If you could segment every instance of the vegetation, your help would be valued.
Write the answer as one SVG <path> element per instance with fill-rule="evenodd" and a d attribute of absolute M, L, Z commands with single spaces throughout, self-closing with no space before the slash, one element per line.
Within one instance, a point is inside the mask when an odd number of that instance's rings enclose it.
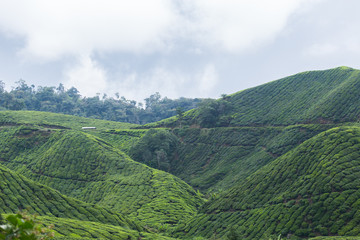
<path fill-rule="evenodd" d="M 120 214 L 100 207 L 96 205 L 85 203 L 75 199 L 67 197 L 56 191 L 48 187 L 32 181 L 1 166 L 0 167 L 0 212 L 7 213 L 13 213 L 19 210 L 28 209 L 31 213 L 35 213 L 41 215 L 46 215 L 58 217 L 82 220 L 97 222 L 135 229 L 141 229 L 137 224 Z"/>
<path fill-rule="evenodd" d="M 116 92 L 115 97 L 109 97 L 105 94 L 100 97 L 100 93 L 93 97 L 82 97 L 74 86 L 67 90 L 60 82 L 59 87 L 39 86 L 36 90 L 34 85 L 29 86 L 24 80 L 19 80 L 16 87 L 12 88 L 9 92 L 4 89 L 4 83 L 0 80 L 0 110 L 25 110 L 42 111 L 67 114 L 91 118 L 132 123 L 139 124 L 143 124 L 153 122 L 173 116 L 177 115 L 177 109 L 181 108 L 185 110 L 189 110 L 195 108 L 203 99 L 197 99 L 182 98 L 173 100 L 166 97 L 162 98 L 160 94 L 156 93 L 145 99 L 145 106 L 141 103 L 137 104 L 135 100 L 129 100 L 117 93 Z"/>
<path fill-rule="evenodd" d="M 95 222 L 86 221 L 82 221 L 74 219 L 60 218 L 46 216 L 42 216 L 38 219 L 45 224 L 54 224 L 54 239 L 59 240 L 89 240 L 98 239 L 121 240 L 126 239 L 136 240 L 140 239 L 149 240 L 166 240 L 175 239 L 162 235 L 164 234 L 157 231 L 155 232 L 157 233 L 144 231 L 140 232 L 132 229 L 106 224 Z M 156 229 L 151 229 L 154 231 Z"/>
<path fill-rule="evenodd" d="M 0 111 L 0 212 L 10 214 L 28 208 L 30 212 L 40 214 L 39 220 L 47 225 L 54 223 L 55 239 L 169 239 L 173 237 L 198 240 L 213 239 L 357 239 L 360 235 L 360 122 L 360 94 L 360 70 L 343 67 L 324 71 L 305 72 L 231 95 L 223 95 L 220 99 L 203 101 L 197 109 L 188 110 L 177 105 L 171 118 L 144 125 L 97 120 L 102 113 L 91 118 L 33 111 Z M 160 94 L 153 94 L 146 102 L 145 111 L 160 111 L 157 107 L 162 100 Z M 82 104 L 88 99 L 79 97 L 76 104 Z M 92 130 L 83 130 L 84 126 L 97 127 Z M 28 95 L 35 98 L 40 89 Z M 106 97 L 99 101 L 103 103 L 112 100 Z M 2 91 L 0 95 L 10 94 Z"/>
<path fill-rule="evenodd" d="M 126 129 L 137 126 L 134 124 L 124 123 L 93 119 L 53 113 L 32 111 L 0 111 L 0 126 L 28 125 L 36 125 L 48 129 L 69 129 L 80 130 L 84 127 L 96 127 L 96 130 L 103 130 L 115 128 L 116 129 Z"/>
<path fill-rule="evenodd" d="M 146 166 L 132 160 L 125 154 L 104 140 L 86 132 L 61 129 L 49 131 L 35 126 L 8 126 L 0 131 L 0 152 L 3 165 L 28 177 L 35 181 L 51 187 L 69 196 L 74 197 L 83 201 L 100 205 L 118 211 L 153 227 L 157 227 L 162 224 L 175 225 L 179 220 L 185 219 L 194 214 L 203 202 L 200 195 L 180 179 L 169 174 Z"/>
<path fill-rule="evenodd" d="M 231 95 L 225 96 L 219 100 L 206 102 L 199 108 L 184 115 L 183 125 L 200 125 L 201 127 L 234 126 L 277 126 L 292 125 L 302 123 L 340 123 L 352 121 L 357 121 L 360 113 L 360 109 L 357 107 L 360 103 L 360 96 L 357 94 L 360 87 L 360 70 L 343 67 L 322 71 L 314 71 L 301 73 L 246 90 Z M 176 118 L 171 118 L 154 124 L 148 126 L 176 126 Z"/>
<path fill-rule="evenodd" d="M 158 130 L 150 129 L 137 143 L 133 145 L 129 151 L 132 158 L 149 166 L 155 168 L 169 172 L 171 167 L 170 162 L 171 158 L 175 158 L 174 154 L 178 146 L 179 142 L 178 138 L 173 134 L 166 130 L 162 129 Z"/>
<path fill-rule="evenodd" d="M 21 212 L 17 214 L 11 214 L 6 217 L 7 223 L 0 226 L 0 239 L 23 240 L 44 240 L 52 238 L 54 234 L 50 230 L 52 227 L 52 225 L 44 229 L 38 221 L 37 222 L 36 216 L 29 215 L 25 212 Z"/>
<path fill-rule="evenodd" d="M 137 141 L 128 152 L 133 159 L 146 164 L 149 166 L 167 171 L 183 179 L 191 185 L 203 191 L 212 192 L 218 192 L 239 183 L 254 172 L 308 139 L 323 131 L 335 126 L 336 125 L 296 125 L 285 127 L 223 127 L 207 129 L 193 128 L 175 129 L 171 132 L 163 129 L 151 129 Z M 159 153 L 163 153 L 163 157 L 159 157 Z"/>
<path fill-rule="evenodd" d="M 294 149 L 270 163 L 248 177 L 245 181 L 222 194 L 217 198 L 205 203 L 197 216 L 179 229 L 191 235 L 211 236 L 215 231 L 219 235 L 225 234 L 230 227 L 235 228 L 242 238 L 258 239 L 267 234 L 282 234 L 282 236 L 314 237 L 318 235 L 327 235 L 356 236 L 360 234 L 360 211 L 359 198 L 360 160 L 359 156 L 360 138 L 360 127 L 340 127 L 326 131 L 306 141 Z"/>

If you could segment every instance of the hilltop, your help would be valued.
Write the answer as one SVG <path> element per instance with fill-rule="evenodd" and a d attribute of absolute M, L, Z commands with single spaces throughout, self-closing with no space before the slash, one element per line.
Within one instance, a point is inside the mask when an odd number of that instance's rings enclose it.
<path fill-rule="evenodd" d="M 191 110 L 184 114 L 183 119 L 183 125 L 198 125 L 202 127 L 237 126 L 285 126 L 303 123 L 304 124 L 313 123 L 317 124 L 330 123 L 340 123 L 353 121 L 357 121 L 360 111 L 357 107 L 360 102 L 360 96 L 357 94 L 360 87 L 360 70 L 344 67 L 341 67 L 328 70 L 304 72 L 287 77 L 229 95 L 224 95 L 221 99 L 210 101 L 197 109 Z M 152 124 L 148 124 L 149 127 L 158 126 L 165 126 L 174 127 L 179 124 L 176 118 L 175 117 Z"/>
<path fill-rule="evenodd" d="M 350 124 L 359 120 L 360 112 L 360 94 L 360 71 L 352 68 L 342 67 L 328 70 L 305 72 L 226 96 L 218 100 L 209 102 L 196 109 L 186 112 L 181 119 L 173 117 L 156 123 L 143 126 L 148 128 L 169 127 L 178 140 L 177 146 L 167 160 L 168 167 L 163 169 L 185 180 L 193 186 L 204 191 L 218 192 L 238 183 L 255 171 L 269 163 L 306 140 L 321 132 L 342 124 Z M 146 163 L 145 158 L 138 155 L 137 151 L 144 151 L 144 141 L 140 141 L 129 153 L 135 160 Z M 151 149 L 156 141 L 148 140 Z M 162 146 L 158 146 L 153 152 L 159 150 Z"/>

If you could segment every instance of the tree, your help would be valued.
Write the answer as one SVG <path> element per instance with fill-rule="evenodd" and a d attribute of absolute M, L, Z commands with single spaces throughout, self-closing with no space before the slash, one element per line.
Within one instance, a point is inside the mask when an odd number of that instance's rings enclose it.
<path fill-rule="evenodd" d="M 152 108 L 155 105 L 160 102 L 161 98 L 161 94 L 160 96 L 159 92 L 156 92 L 156 93 L 152 95 L 148 98 L 144 99 L 145 101 L 146 109 Z"/>
<path fill-rule="evenodd" d="M 0 93 L 3 93 L 5 90 L 5 84 L 1 79 L 0 81 Z"/>
<path fill-rule="evenodd" d="M 62 94 L 65 93 L 65 88 L 63 84 L 61 82 L 58 87 L 57 86 L 56 90 L 58 94 Z"/>
<path fill-rule="evenodd" d="M 129 151 L 129 155 L 135 160 L 139 162 L 143 163 L 151 167 L 166 171 L 170 171 L 171 165 L 171 160 L 173 157 L 177 148 L 179 141 L 177 137 L 172 133 L 164 129 L 151 129 L 134 145 L 133 145 Z"/>
<path fill-rule="evenodd" d="M 65 92 L 67 93 L 69 97 L 73 98 L 75 101 L 79 99 L 81 96 L 79 92 L 75 87 L 72 87 Z"/>
<path fill-rule="evenodd" d="M 182 123 L 184 114 L 184 109 L 182 107 L 178 107 L 176 110 L 177 114 L 177 117 L 179 122 L 180 128 L 182 127 Z"/>

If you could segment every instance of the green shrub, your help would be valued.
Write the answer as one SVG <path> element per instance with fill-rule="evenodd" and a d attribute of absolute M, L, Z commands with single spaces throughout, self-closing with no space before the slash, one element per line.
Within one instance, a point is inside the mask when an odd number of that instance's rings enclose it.
<path fill-rule="evenodd" d="M 42 227 L 42 224 L 38 221 L 34 215 L 30 215 L 26 212 L 20 212 L 17 214 L 11 214 L 6 217 L 6 222 L 2 225 L 0 225 L 0 239 L 3 240 L 44 240 L 52 238 L 55 235 L 51 232 L 52 224 L 48 227 Z"/>

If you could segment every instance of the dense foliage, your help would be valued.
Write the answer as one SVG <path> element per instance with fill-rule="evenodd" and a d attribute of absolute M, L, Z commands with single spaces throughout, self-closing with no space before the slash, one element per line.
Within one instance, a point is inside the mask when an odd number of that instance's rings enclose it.
<path fill-rule="evenodd" d="M 156 93 L 144 99 L 145 106 L 141 103 L 137 104 L 135 100 L 129 100 L 117 93 L 116 92 L 115 97 L 109 97 L 105 94 L 100 97 L 100 93 L 94 97 L 82 97 L 77 89 L 74 87 L 67 89 L 60 83 L 58 87 L 40 86 L 36 89 L 34 85 L 29 86 L 24 80 L 19 80 L 11 91 L 4 90 L 4 83 L 0 80 L 0 110 L 33 110 L 67 114 L 91 118 L 140 124 L 158 121 L 176 115 L 178 109 L 189 110 L 195 108 L 203 100 L 198 98 L 194 99 L 186 98 L 181 98 L 173 100 L 166 97 L 162 98 L 160 94 Z"/>
<path fill-rule="evenodd" d="M 42 227 L 41 223 L 36 219 L 36 216 L 30 215 L 25 212 L 19 212 L 19 213 L 6 216 L 6 223 L 0 226 L 0 239 L 3 240 L 42 240 L 51 239 L 53 236 L 53 232 L 50 232 L 52 225 L 48 227 Z"/>
<path fill-rule="evenodd" d="M 155 168 L 166 171 L 170 172 L 171 165 L 170 161 L 172 157 L 173 158 L 179 143 L 179 139 L 173 134 L 166 130 L 162 129 L 158 130 L 150 129 L 137 143 L 133 145 L 129 151 L 131 157 L 137 161 L 144 163 L 149 166 Z"/>

